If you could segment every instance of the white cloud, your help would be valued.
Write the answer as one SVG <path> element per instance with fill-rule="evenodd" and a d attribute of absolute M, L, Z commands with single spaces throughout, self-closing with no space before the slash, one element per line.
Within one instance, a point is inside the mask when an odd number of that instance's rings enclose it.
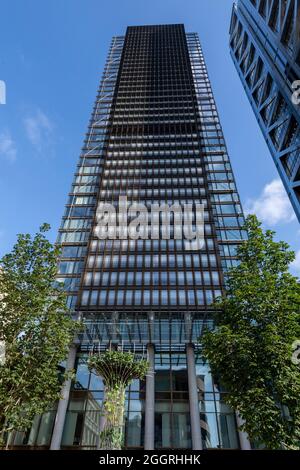
<path fill-rule="evenodd" d="M 294 262 L 292 263 L 291 264 L 291 268 L 296 274 L 300 275 L 300 249 L 296 254 L 296 258 Z"/>
<path fill-rule="evenodd" d="M 29 116 L 24 119 L 24 123 L 27 136 L 30 141 L 37 151 L 41 152 L 45 145 L 47 145 L 50 141 L 51 134 L 53 129 L 53 126 L 50 120 L 45 113 L 38 109 L 33 115 Z"/>
<path fill-rule="evenodd" d="M 247 201 L 245 212 L 248 214 L 254 212 L 261 221 L 268 225 L 274 225 L 282 223 L 288 223 L 294 221 L 296 217 L 284 187 L 280 179 L 275 179 L 265 186 L 260 196 L 256 199 Z"/>
<path fill-rule="evenodd" d="M 10 162 L 14 162 L 16 160 L 17 152 L 16 146 L 14 141 L 9 131 L 5 130 L 0 133 L 0 157 L 2 157 Z"/>

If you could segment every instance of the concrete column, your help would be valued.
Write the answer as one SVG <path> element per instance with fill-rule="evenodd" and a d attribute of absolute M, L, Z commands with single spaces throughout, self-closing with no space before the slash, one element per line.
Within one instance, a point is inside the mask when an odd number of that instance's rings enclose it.
<path fill-rule="evenodd" d="M 145 411 L 145 427 L 144 450 L 154 450 L 154 438 L 155 416 L 155 380 L 154 376 L 155 370 L 155 352 L 153 344 L 148 344 L 147 349 L 148 355 L 148 359 L 150 366 L 149 371 L 146 377 L 146 388 Z"/>
<path fill-rule="evenodd" d="M 119 313 L 117 312 L 113 312 L 111 316 L 112 327 L 111 332 L 112 336 L 111 341 L 111 345 L 117 349 L 118 343 L 117 327 L 119 318 Z"/>
<path fill-rule="evenodd" d="M 185 331 L 185 340 L 188 345 L 192 340 L 191 338 L 192 330 L 192 316 L 190 312 L 186 312 L 184 315 Z"/>
<path fill-rule="evenodd" d="M 189 395 L 190 413 L 192 440 L 193 450 L 202 450 L 202 443 L 201 432 L 200 417 L 198 395 L 197 385 L 196 381 L 195 358 L 194 353 L 194 349 L 192 344 L 187 344 L 186 349 L 188 376 Z"/>
<path fill-rule="evenodd" d="M 151 313 L 148 313 L 148 317 L 149 331 L 149 343 L 154 344 L 155 338 L 154 339 L 155 332 L 154 327 L 155 315 L 153 312 L 149 312 Z"/>
<path fill-rule="evenodd" d="M 241 450 L 251 450 L 251 446 L 248 435 L 247 433 L 240 430 L 239 429 L 244 423 L 244 421 L 236 411 L 236 418 L 238 429 L 238 433 L 240 445 Z"/>
<path fill-rule="evenodd" d="M 65 381 L 62 387 L 61 393 L 61 397 L 58 404 L 52 437 L 50 448 L 50 450 L 58 450 L 60 449 L 63 432 L 70 392 L 71 382 L 70 379 Z M 69 352 L 66 365 L 66 372 L 74 369 L 77 351 L 77 347 L 74 343 L 70 348 Z"/>

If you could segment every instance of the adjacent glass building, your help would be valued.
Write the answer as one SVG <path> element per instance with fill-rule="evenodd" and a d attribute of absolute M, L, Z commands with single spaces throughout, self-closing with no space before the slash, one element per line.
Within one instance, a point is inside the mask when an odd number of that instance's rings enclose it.
<path fill-rule="evenodd" d="M 298 0 L 239 0 L 233 8 L 230 30 L 230 47 L 232 57 L 248 97 L 271 153 L 280 176 L 288 194 L 297 216 L 300 222 L 300 106 L 292 103 L 292 96 L 295 91 L 292 86 L 294 82 L 300 79 L 300 5 Z"/>
<path fill-rule="evenodd" d="M 102 379 L 87 370 L 86 359 L 91 352 L 101 352 L 111 345 L 148 356 L 153 372 L 143 381 L 135 381 L 126 392 L 125 443 L 127 448 L 163 449 L 248 448 L 246 437 L 237 431 L 237 416 L 224 402 L 225 392 L 211 374 L 208 363 L 204 362 L 197 341 L 204 327 L 212 325 L 213 301 L 224 289 L 224 271 L 236 263 L 236 248 L 245 235 L 242 229 L 244 219 L 203 55 L 197 34 L 186 33 L 183 24 L 129 27 L 125 36 L 113 37 L 110 50 L 57 240 L 63 247 L 58 279 L 66 287 L 69 308 L 84 319 L 85 328 L 70 351 L 66 367 L 76 367 L 76 380 L 64 386 L 63 397 L 54 409 L 37 420 L 29 434 L 17 434 L 15 444 L 67 449 L 95 449 L 101 423 L 101 405 L 103 398 Z M 200 250 L 188 250 L 184 240 L 171 239 L 99 240 L 95 234 L 96 210 L 99 202 L 108 202 L 117 206 L 120 195 L 127 196 L 129 203 L 136 202 L 146 204 L 203 203 L 205 208 L 205 244 Z M 171 234 L 174 234 L 174 218 L 171 218 Z"/>

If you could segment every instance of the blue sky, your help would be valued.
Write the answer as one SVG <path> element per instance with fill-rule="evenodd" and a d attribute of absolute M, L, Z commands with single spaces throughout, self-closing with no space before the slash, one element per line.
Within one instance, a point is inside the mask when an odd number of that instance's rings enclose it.
<path fill-rule="evenodd" d="M 3 0 L 1 6 L 0 55 L 0 79 L 5 81 L 7 88 L 7 104 L 0 107 L 0 256 L 12 248 L 17 233 L 24 232 L 34 233 L 42 222 L 47 221 L 52 225 L 51 240 L 54 241 L 69 190 L 112 35 L 123 35 L 127 25 L 166 23 L 184 23 L 187 31 L 199 33 L 203 48 L 233 167 L 244 208 L 256 210 L 266 227 L 276 230 L 279 238 L 287 241 L 298 252 L 298 261 L 294 266 L 294 272 L 300 273 L 300 229 L 278 180 L 278 175 L 251 109 L 229 54 L 228 37 L 232 0 L 42 0 Z"/>

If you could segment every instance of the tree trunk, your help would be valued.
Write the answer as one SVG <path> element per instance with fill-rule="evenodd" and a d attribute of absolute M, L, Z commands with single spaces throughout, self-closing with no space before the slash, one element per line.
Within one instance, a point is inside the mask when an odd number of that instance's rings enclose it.
<path fill-rule="evenodd" d="M 103 405 L 103 412 L 105 420 L 104 428 L 100 435 L 99 449 L 104 450 L 121 450 L 123 445 L 123 428 L 124 418 L 125 396 L 125 388 L 122 387 L 112 389 L 106 388 L 105 393 L 105 399 Z"/>

